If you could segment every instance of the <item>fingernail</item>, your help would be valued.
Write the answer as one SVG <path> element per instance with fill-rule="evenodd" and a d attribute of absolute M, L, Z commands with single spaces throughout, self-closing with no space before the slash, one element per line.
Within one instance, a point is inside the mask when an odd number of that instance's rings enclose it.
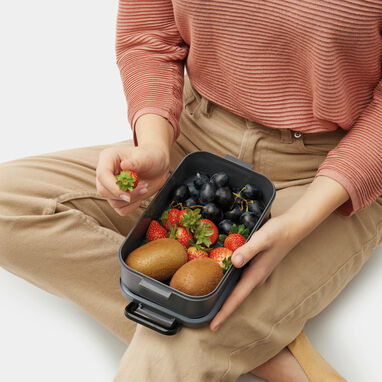
<path fill-rule="evenodd" d="M 214 331 L 214 332 L 218 330 L 220 326 L 220 324 L 216 325 L 215 328 L 214 326 L 212 330 Z"/>
<path fill-rule="evenodd" d="M 237 265 L 238 266 L 242 266 L 244 261 L 242 256 L 240 254 L 236 254 L 234 257 L 234 260 Z"/>
<path fill-rule="evenodd" d="M 129 203 L 130 203 L 130 198 L 129 196 L 125 194 L 121 194 L 120 197 L 120 198 Z"/>
<path fill-rule="evenodd" d="M 148 188 L 148 184 L 146 181 L 143 185 L 144 188 Z"/>
<path fill-rule="evenodd" d="M 141 193 L 141 195 L 146 193 L 148 191 L 147 188 L 144 188 L 140 190 L 139 193 L 140 195 Z"/>

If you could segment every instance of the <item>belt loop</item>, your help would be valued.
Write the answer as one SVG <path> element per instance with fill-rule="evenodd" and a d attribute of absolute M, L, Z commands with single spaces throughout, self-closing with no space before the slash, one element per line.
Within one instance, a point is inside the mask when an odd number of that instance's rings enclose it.
<path fill-rule="evenodd" d="M 209 117 L 212 110 L 213 102 L 209 100 L 205 97 L 201 95 L 200 106 L 200 110 L 205 116 Z"/>
<path fill-rule="evenodd" d="M 292 143 L 293 141 L 292 135 L 292 131 L 291 130 L 286 128 L 282 128 L 281 130 L 280 128 L 281 138 L 280 136 L 280 141 L 286 143 Z"/>

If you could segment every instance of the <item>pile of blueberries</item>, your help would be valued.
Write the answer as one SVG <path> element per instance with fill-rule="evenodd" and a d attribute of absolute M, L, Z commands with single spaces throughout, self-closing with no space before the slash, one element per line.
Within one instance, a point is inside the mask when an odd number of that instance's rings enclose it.
<path fill-rule="evenodd" d="M 255 184 L 246 184 L 242 187 L 230 186 L 229 177 L 225 172 L 218 172 L 209 177 L 207 174 L 198 172 L 184 183 L 175 188 L 173 193 L 172 204 L 181 204 L 181 206 L 193 209 L 199 207 L 202 211 L 202 217 L 210 220 L 217 224 L 220 233 L 228 234 L 233 224 L 242 224 L 251 231 L 260 217 L 265 207 L 261 190 Z"/>

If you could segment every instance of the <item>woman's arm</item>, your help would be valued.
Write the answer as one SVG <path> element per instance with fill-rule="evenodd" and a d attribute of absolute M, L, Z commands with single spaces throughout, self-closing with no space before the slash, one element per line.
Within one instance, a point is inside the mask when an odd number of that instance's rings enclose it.
<path fill-rule="evenodd" d="M 125 94 L 128 105 L 128 117 L 133 133 L 135 144 L 137 139 L 135 129 L 138 118 L 145 114 L 156 114 L 168 120 L 174 129 L 174 140 L 179 134 L 179 121 L 182 108 L 182 94 L 184 79 L 184 63 L 189 49 L 180 35 L 175 23 L 173 6 L 171 0 L 119 0 L 116 37 L 116 55 Z"/>
<path fill-rule="evenodd" d="M 350 130 L 341 140 L 334 149 L 329 152 L 327 156 L 318 169 L 316 177 L 323 175 L 331 178 L 342 184 L 349 194 L 349 200 L 339 207 L 336 212 L 344 216 L 350 216 L 359 210 L 364 208 L 371 204 L 378 196 L 382 194 L 382 79 L 376 86 L 373 93 L 373 97 L 368 105 L 363 109 Z"/>
<path fill-rule="evenodd" d="M 275 268 L 294 246 L 312 231 L 341 205 L 349 199 L 348 193 L 341 184 L 326 176 L 317 176 L 300 199 L 295 202 L 287 211 L 280 215 L 269 219 L 259 230 L 254 233 L 249 241 L 232 254 L 232 262 L 235 267 L 239 268 L 250 262 L 247 268 L 243 272 L 239 281 L 210 325 L 211 330 L 216 330 L 243 301 L 254 288 L 264 283 Z"/>

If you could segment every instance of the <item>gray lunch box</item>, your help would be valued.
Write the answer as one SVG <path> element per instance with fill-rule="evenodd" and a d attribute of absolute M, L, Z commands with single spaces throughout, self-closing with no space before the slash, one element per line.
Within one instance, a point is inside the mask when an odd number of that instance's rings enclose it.
<path fill-rule="evenodd" d="M 228 155 L 224 158 L 215 154 L 204 151 L 197 151 L 188 155 L 182 160 L 136 223 L 123 242 L 119 250 L 120 274 L 120 286 L 122 294 L 131 301 L 125 308 L 126 317 L 136 322 L 163 334 L 170 335 L 174 334 L 183 326 L 194 328 L 203 326 L 208 324 L 216 314 L 236 283 L 243 269 L 230 266 L 215 289 L 211 293 L 201 296 L 191 296 L 174 289 L 167 284 L 154 279 L 139 272 L 127 266 L 125 260 L 129 253 L 141 245 L 145 237 L 146 230 L 153 219 L 159 219 L 163 211 L 168 208 L 174 188 L 185 182 L 192 175 L 199 171 L 210 175 L 220 171 L 226 172 L 230 178 L 230 184 L 240 186 L 250 183 L 256 185 L 262 192 L 263 196 L 264 210 L 248 238 L 270 218 L 270 208 L 275 196 L 275 187 L 269 178 L 253 170 L 250 164 Z"/>

